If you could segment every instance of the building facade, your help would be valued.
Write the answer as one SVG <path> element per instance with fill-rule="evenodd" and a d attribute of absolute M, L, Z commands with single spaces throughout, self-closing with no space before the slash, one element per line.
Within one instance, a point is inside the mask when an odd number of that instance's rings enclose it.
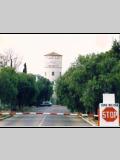
<path fill-rule="evenodd" d="M 54 52 L 44 55 L 45 57 L 45 70 L 44 77 L 48 79 L 52 82 L 53 82 L 59 78 L 61 76 L 62 72 L 62 55 L 58 54 Z"/>

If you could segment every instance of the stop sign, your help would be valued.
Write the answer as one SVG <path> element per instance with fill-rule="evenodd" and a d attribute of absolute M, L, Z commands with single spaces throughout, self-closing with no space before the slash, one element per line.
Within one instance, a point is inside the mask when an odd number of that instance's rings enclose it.
<path fill-rule="evenodd" d="M 114 122 L 117 118 L 117 112 L 112 106 L 110 107 L 105 108 L 102 112 L 102 117 L 105 121 L 110 122 Z"/>
<path fill-rule="evenodd" d="M 99 105 L 98 120 L 98 126 L 109 127 L 113 127 L 117 126 L 118 128 L 119 124 L 119 105 L 118 103 L 108 104 L 104 103 L 100 103 Z"/>

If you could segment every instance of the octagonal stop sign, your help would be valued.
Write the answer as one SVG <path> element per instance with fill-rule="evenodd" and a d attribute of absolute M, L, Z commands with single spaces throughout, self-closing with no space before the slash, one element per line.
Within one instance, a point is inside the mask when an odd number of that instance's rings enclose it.
<path fill-rule="evenodd" d="M 114 126 L 119 126 L 119 105 L 118 103 L 112 104 L 100 103 L 99 106 L 98 122 L 98 125 L 101 126 L 111 126 L 116 127 Z"/>
<path fill-rule="evenodd" d="M 117 111 L 112 107 L 109 107 L 105 108 L 102 112 L 102 117 L 105 121 L 110 122 L 114 122 L 117 118 Z"/>

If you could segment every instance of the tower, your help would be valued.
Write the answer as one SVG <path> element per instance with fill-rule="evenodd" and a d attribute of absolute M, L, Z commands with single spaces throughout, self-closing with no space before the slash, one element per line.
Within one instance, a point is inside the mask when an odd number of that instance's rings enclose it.
<path fill-rule="evenodd" d="M 58 54 L 54 52 L 44 55 L 45 57 L 45 72 L 44 74 L 45 78 L 49 79 L 52 83 L 53 82 L 58 79 L 61 75 L 62 71 L 62 55 Z"/>

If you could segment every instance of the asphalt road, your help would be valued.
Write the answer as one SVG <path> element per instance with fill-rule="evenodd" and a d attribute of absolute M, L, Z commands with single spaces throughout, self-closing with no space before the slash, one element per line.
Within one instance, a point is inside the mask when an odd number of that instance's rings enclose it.
<path fill-rule="evenodd" d="M 0 127 L 78 127 L 91 126 L 91 125 L 84 121 L 84 120 L 77 116 L 65 115 L 15 115 L 15 116 L 8 118 L 4 120 L 0 121 Z M 49 112 L 62 113 L 69 112 L 69 111 L 66 107 L 62 106 L 54 106 L 56 105 L 49 107 L 39 107 L 34 109 L 35 112 Z"/>

